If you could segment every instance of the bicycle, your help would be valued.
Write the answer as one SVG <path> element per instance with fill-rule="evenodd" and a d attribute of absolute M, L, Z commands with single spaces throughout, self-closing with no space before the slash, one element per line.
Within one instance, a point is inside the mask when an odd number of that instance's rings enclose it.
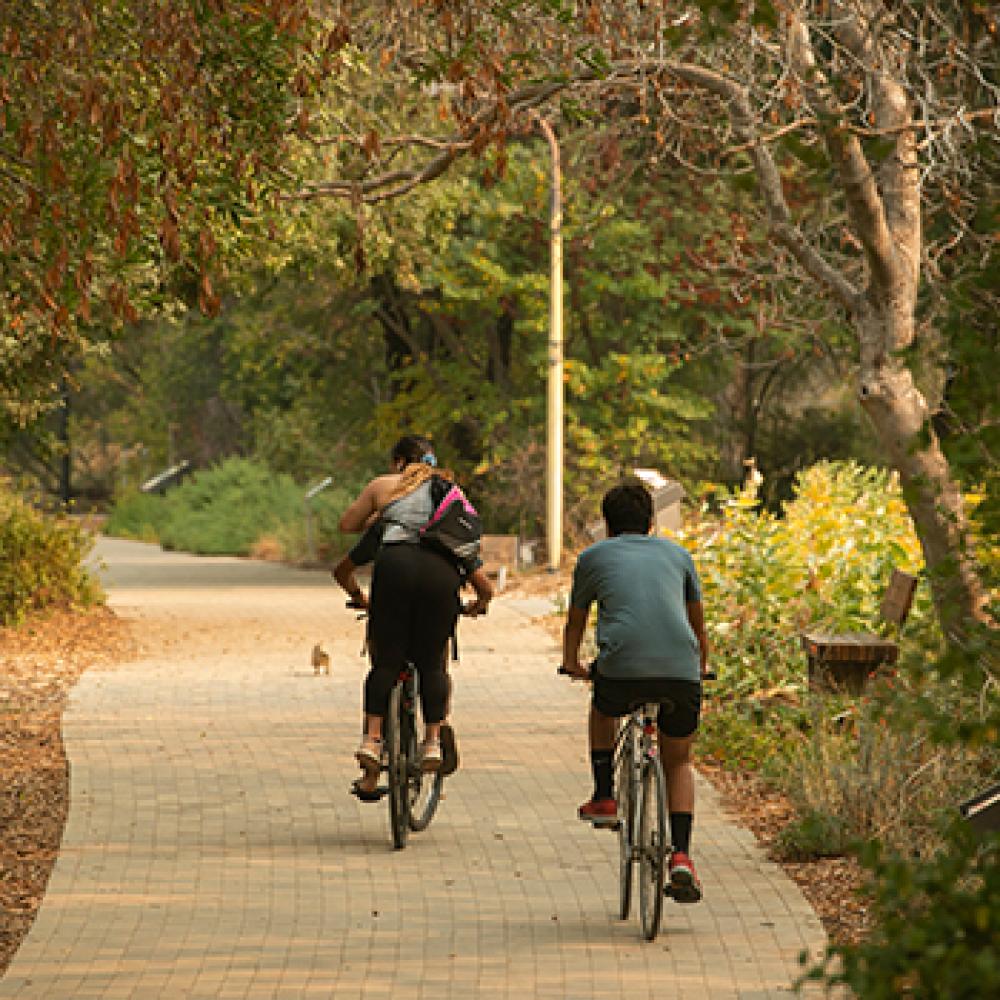
<path fill-rule="evenodd" d="M 404 849 L 410 832 L 422 832 L 430 825 L 442 797 L 444 776 L 440 770 L 424 772 L 419 752 L 417 709 L 419 697 L 418 675 L 412 663 L 407 663 L 392 687 L 383 727 L 384 760 L 380 768 L 387 773 L 387 784 L 376 789 L 381 794 L 389 797 L 390 826 L 394 849 Z M 347 607 L 359 607 L 349 601 Z M 367 650 L 367 638 L 362 653 Z M 367 616 L 359 614 L 359 621 Z"/>
<path fill-rule="evenodd" d="M 666 785 L 658 748 L 656 717 L 659 705 L 653 703 L 636 705 L 622 723 L 616 740 L 613 759 L 619 814 L 617 825 L 619 845 L 619 918 L 627 920 L 631 909 L 634 866 L 639 865 L 639 915 L 644 938 L 650 942 L 657 936 L 661 920 L 666 868 L 670 847 L 667 825 Z"/>
<path fill-rule="evenodd" d="M 648 941 L 654 941 L 661 925 L 663 898 L 670 892 L 665 886 L 667 863 L 672 849 L 668 830 L 666 781 L 659 753 L 657 720 L 659 703 L 634 703 L 619 727 L 613 750 L 613 769 L 619 817 L 608 826 L 617 831 L 619 846 L 619 918 L 627 921 L 631 911 L 634 866 L 639 868 L 639 915 L 643 936 Z M 715 673 L 708 673 L 703 680 L 713 680 Z M 561 666 L 558 672 L 569 675 Z"/>

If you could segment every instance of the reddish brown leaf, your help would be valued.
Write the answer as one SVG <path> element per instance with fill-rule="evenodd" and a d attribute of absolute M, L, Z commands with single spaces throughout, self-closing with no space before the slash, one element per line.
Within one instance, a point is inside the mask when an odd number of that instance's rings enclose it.
<path fill-rule="evenodd" d="M 330 52 L 336 52 L 343 48 L 350 40 L 351 35 L 349 25 L 343 21 L 338 24 L 329 32 L 326 42 L 326 49 Z"/>

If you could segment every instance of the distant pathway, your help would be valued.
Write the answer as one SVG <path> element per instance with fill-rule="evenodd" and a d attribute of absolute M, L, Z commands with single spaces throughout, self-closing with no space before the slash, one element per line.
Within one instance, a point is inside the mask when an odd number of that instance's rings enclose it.
<path fill-rule="evenodd" d="M 752 836 L 724 819 L 712 789 L 701 780 L 693 850 L 707 891 L 703 904 L 685 907 L 667 901 L 663 934 L 653 945 L 641 942 L 637 922 L 617 921 L 616 840 L 575 820 L 575 807 L 590 791 L 584 730 L 586 692 L 553 674 L 558 654 L 523 602 L 499 598 L 487 619 L 463 624 L 454 707 L 464 767 L 446 784 L 447 796 L 432 827 L 401 853 L 390 850 L 385 804 L 366 807 L 347 794 L 360 715 L 360 629 L 327 575 L 227 559 L 197 559 L 134 543 L 101 541 L 113 608 L 138 624 L 142 657 L 115 670 L 86 672 L 72 694 L 63 724 L 71 771 L 71 810 L 61 853 L 36 923 L 0 984 L 0 1000 L 158 1000 L 162 998 L 473 998 L 745 998 L 786 997 L 803 947 L 815 953 L 826 943 L 820 923 L 793 883 L 757 849 Z M 308 654 L 317 640 L 332 654 L 332 677 L 313 677 Z"/>

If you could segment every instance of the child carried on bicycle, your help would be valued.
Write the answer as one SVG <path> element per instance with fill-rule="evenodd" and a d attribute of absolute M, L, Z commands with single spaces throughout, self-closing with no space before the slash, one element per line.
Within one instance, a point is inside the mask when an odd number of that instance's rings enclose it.
<path fill-rule="evenodd" d="M 669 861 L 669 893 L 679 902 L 697 902 L 703 893 L 689 853 L 694 809 L 694 778 L 691 752 L 699 722 L 703 676 L 707 675 L 708 645 L 699 580 L 690 554 L 676 542 L 650 534 L 653 520 L 652 496 L 641 480 L 632 477 L 609 491 L 601 503 L 609 537 L 585 549 L 575 566 L 563 647 L 563 671 L 573 677 L 593 679 L 593 691 L 589 722 L 589 738 L 594 785 L 593 797 L 578 808 L 579 817 L 598 826 L 616 826 L 618 818 L 613 782 L 613 748 L 618 720 L 639 702 L 659 703 L 660 753 L 667 782 L 672 852 Z M 598 604 L 596 636 L 599 653 L 590 669 L 580 664 L 579 653 L 592 603 Z"/>

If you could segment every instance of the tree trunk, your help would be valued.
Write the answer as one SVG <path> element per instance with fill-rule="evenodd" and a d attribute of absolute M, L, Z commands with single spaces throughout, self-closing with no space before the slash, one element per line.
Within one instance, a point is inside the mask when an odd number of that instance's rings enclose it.
<path fill-rule="evenodd" d="M 908 509 L 913 520 L 930 576 L 934 604 L 942 630 L 949 642 L 960 640 L 973 620 L 982 617 L 983 597 L 961 493 L 932 427 L 927 402 L 913 380 L 912 373 L 897 357 L 885 350 L 885 345 L 909 342 L 910 338 L 896 327 L 912 323 L 912 310 L 868 304 L 854 318 L 861 345 L 860 399 L 892 466 L 898 471 Z"/>

